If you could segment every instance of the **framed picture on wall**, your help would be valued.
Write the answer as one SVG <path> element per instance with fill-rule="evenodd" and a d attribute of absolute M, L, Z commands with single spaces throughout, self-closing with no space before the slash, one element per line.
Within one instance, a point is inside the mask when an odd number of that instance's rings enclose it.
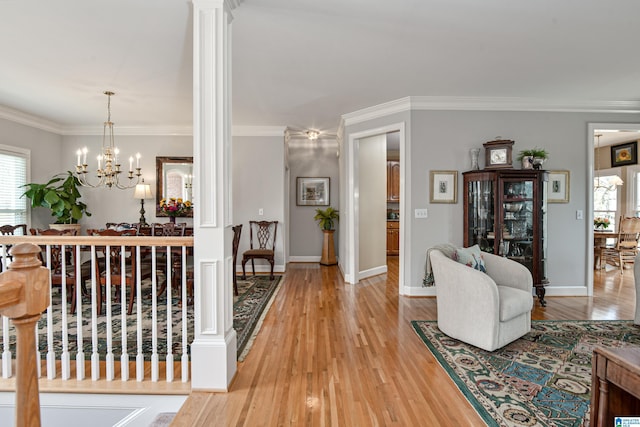
<path fill-rule="evenodd" d="M 330 177 L 297 177 L 296 205 L 301 206 L 328 206 L 330 199 Z"/>
<path fill-rule="evenodd" d="M 569 181 L 570 174 L 568 170 L 557 170 L 555 171 L 549 171 L 549 176 L 547 196 L 547 201 L 550 203 L 569 203 L 569 196 L 570 192 Z"/>
<path fill-rule="evenodd" d="M 457 203 L 457 170 L 432 170 L 430 173 L 430 186 L 431 190 L 430 201 L 432 203 Z"/>
<path fill-rule="evenodd" d="M 611 163 L 612 167 L 615 167 L 627 165 L 637 164 L 637 141 L 611 146 Z"/>

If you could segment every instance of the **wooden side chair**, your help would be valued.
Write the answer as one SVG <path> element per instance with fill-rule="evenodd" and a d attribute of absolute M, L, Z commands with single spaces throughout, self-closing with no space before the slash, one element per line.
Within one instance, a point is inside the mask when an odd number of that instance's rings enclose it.
<path fill-rule="evenodd" d="M 119 289 L 122 285 L 127 286 L 129 293 L 127 314 L 131 316 L 136 292 L 136 250 L 135 246 L 131 246 L 127 247 L 123 250 L 121 245 L 109 246 L 108 252 L 106 246 L 102 246 L 96 247 L 96 251 L 101 253 L 105 260 L 101 263 L 96 262 L 95 268 L 99 286 L 98 297 L 98 314 L 102 314 L 103 293 L 102 288 L 107 286 L 107 266 L 108 264 L 111 286 Z M 106 230 L 92 230 L 92 235 L 107 236 L 116 236 L 137 235 L 137 230 L 133 229 L 119 231 L 108 229 Z M 104 297 L 111 298 L 112 289 L 105 289 L 105 293 Z M 120 292 L 115 292 L 116 301 L 120 301 Z M 122 268 L 122 257 L 126 258 L 124 271 Z M 107 264 L 107 256 L 109 261 Z"/>
<path fill-rule="evenodd" d="M 18 235 L 27 236 L 27 224 L 11 225 L 8 224 L 0 226 L 0 235 Z M 9 251 L 12 245 L 5 245 L 4 249 L 7 259 L 11 260 L 9 253 Z M 5 265 L 5 259 L 0 259 L 0 272 L 4 270 L 6 266 Z"/>
<path fill-rule="evenodd" d="M 640 218 L 632 217 L 621 217 L 620 219 L 616 241 L 614 246 L 605 248 L 603 252 L 603 256 L 606 262 L 619 266 L 621 274 L 624 274 L 624 268 L 625 264 L 634 264 L 635 258 L 639 251 L 638 246 L 640 242 Z"/>
<path fill-rule="evenodd" d="M 42 264 L 50 269 L 52 287 L 55 286 L 62 288 L 63 280 L 66 284 L 67 300 L 70 305 L 70 312 L 73 313 L 76 309 L 76 285 L 75 262 L 75 252 L 73 247 L 66 247 L 63 255 L 61 245 L 50 245 L 50 264 L 47 264 L 46 250 L 46 246 L 41 246 L 42 251 L 40 255 Z M 31 235 L 51 236 L 76 235 L 76 230 L 32 229 L 30 231 Z M 83 294 L 86 289 L 83 288 Z M 63 263 L 65 268 L 63 269 Z"/>
<path fill-rule="evenodd" d="M 246 279 L 245 266 L 246 262 L 251 261 L 253 275 L 255 275 L 255 270 L 254 259 L 265 259 L 270 263 L 271 269 L 270 279 L 274 278 L 275 249 L 278 221 L 249 221 L 250 250 L 244 251 L 242 261 L 243 279 Z"/>
<path fill-rule="evenodd" d="M 238 291 L 237 282 L 237 276 L 235 271 L 236 267 L 238 250 L 241 234 L 242 228 L 242 224 L 240 224 L 232 227 L 233 233 L 232 253 L 233 259 L 232 265 L 233 269 L 233 281 L 234 293 L 237 297 L 239 295 Z"/>

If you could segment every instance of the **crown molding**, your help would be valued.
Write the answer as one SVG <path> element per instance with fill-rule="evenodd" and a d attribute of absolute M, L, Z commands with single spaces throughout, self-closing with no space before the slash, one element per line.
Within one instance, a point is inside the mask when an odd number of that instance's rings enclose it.
<path fill-rule="evenodd" d="M 4 106 L 0 105 L 0 118 L 16 123 L 53 133 L 60 135 L 62 135 L 62 126 L 52 121 L 47 120 L 41 117 L 30 114 Z"/>
<path fill-rule="evenodd" d="M 232 126 L 232 136 L 275 136 L 284 137 L 287 126 Z"/>
<path fill-rule="evenodd" d="M 114 134 L 117 136 L 193 136 L 193 130 L 192 126 L 120 126 L 114 125 Z M 102 136 L 104 130 L 102 126 L 77 126 L 75 127 L 71 127 L 63 128 L 62 135 L 88 136 L 97 135 Z"/>
<path fill-rule="evenodd" d="M 370 107 L 342 115 L 344 122 L 346 126 L 410 110 L 493 111 L 567 112 L 596 113 L 626 113 L 635 114 L 640 113 L 640 101 L 614 101 L 550 99 L 514 97 L 459 97 L 437 96 L 411 96 Z"/>

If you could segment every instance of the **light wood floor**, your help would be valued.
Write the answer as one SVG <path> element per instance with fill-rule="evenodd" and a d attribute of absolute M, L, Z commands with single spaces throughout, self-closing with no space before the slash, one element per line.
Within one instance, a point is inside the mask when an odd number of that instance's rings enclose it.
<path fill-rule="evenodd" d="M 345 285 L 336 267 L 321 267 L 317 264 L 290 264 L 280 290 L 249 355 L 239 366 L 229 393 L 192 393 L 171 426 L 418 426 L 484 425 L 410 326 L 410 321 L 436 319 L 436 298 L 411 298 L 398 296 L 397 258 L 389 258 L 389 273 L 368 279 L 355 286 Z M 633 319 L 635 295 L 632 270 L 621 276 L 617 270 L 606 272 L 597 271 L 595 297 L 549 297 L 546 309 L 536 304 L 533 319 Z"/>

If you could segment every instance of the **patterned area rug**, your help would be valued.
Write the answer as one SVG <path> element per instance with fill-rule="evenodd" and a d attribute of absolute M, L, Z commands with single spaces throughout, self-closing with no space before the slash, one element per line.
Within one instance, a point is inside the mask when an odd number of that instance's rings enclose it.
<path fill-rule="evenodd" d="M 279 286 L 282 276 L 277 276 L 271 281 L 267 275 L 247 276 L 246 280 L 237 279 L 239 296 L 234 296 L 234 319 L 233 324 L 237 334 L 237 356 L 246 356 L 248 349 L 247 344 L 252 342 L 252 337 L 259 329 L 259 324 Z M 157 342 L 157 352 L 161 357 L 167 354 L 167 306 L 165 293 L 157 298 L 157 310 L 156 319 L 158 335 Z M 174 295 L 171 305 L 171 315 L 173 319 L 171 334 L 172 338 L 171 346 L 173 355 L 182 353 L 182 323 L 183 313 L 179 298 Z M 148 361 L 152 347 L 152 299 L 142 297 L 142 351 Z M 53 347 L 57 357 L 62 353 L 62 332 L 61 298 L 58 289 L 53 289 Z M 113 302 L 112 307 L 112 349 L 117 361 L 122 352 L 121 311 L 119 302 Z M 91 308 L 86 297 L 82 307 L 83 315 L 83 349 L 86 359 L 90 359 L 92 350 L 91 328 Z M 127 339 L 128 353 L 133 356 L 137 351 L 136 300 L 132 316 L 127 316 Z M 107 318 L 104 309 L 102 316 L 97 317 L 98 343 L 97 347 L 103 360 L 107 350 Z M 75 314 L 67 314 L 67 321 L 69 338 L 68 347 L 72 361 L 77 353 L 77 320 Z M 47 348 L 46 322 L 47 318 L 46 312 L 39 323 L 39 347 L 42 358 L 46 358 Z M 193 305 L 188 305 L 186 310 L 187 328 L 187 343 L 193 341 Z M 151 281 L 142 281 L 142 295 L 151 295 Z M 12 325 L 9 330 L 11 349 L 15 353 L 15 332 Z M 0 344 L 3 338 L 2 328 L 0 328 Z"/>
<path fill-rule="evenodd" d="M 438 329 L 436 321 L 411 321 L 412 325 L 417 333 L 477 412 L 489 426 L 589 426 L 589 415 L 591 388 L 591 359 L 594 346 L 617 347 L 640 346 L 640 328 L 629 321 L 532 321 L 532 331 L 520 339 L 494 352 L 488 352 L 448 337 Z"/>

